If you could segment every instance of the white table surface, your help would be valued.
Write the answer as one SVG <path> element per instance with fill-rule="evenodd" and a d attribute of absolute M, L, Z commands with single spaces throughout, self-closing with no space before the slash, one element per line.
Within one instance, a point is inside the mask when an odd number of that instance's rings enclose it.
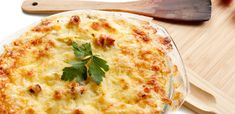
<path fill-rule="evenodd" d="M 48 15 L 32 15 L 23 13 L 21 9 L 21 5 L 23 1 L 24 0 L 5 0 L 1 2 L 0 7 L 0 14 L 2 15 L 0 18 L 0 42 L 1 42 L 9 36 L 13 34 L 19 30 L 31 24 L 40 20 L 41 20 L 42 17 L 46 17 Z M 178 111 L 173 114 L 194 114 L 194 113 L 190 111 L 184 107 L 183 107 Z M 112 0 L 113 2 L 118 1 L 126 1 L 124 0 Z M 109 0 L 102 0 L 105 1 L 111 1 Z M 134 1 L 132 0 L 127 0 L 130 1 Z M 95 0 L 97 1 L 99 0 Z"/>

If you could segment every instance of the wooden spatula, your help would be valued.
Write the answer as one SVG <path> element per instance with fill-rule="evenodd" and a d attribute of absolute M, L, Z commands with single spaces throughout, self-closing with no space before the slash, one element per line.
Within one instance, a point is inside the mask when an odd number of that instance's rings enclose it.
<path fill-rule="evenodd" d="M 161 18 L 165 19 L 187 21 L 205 21 L 210 19 L 211 15 L 211 1 L 209 0 L 141 0 L 130 2 L 117 2 L 113 3 L 109 2 L 98 2 L 90 1 L 70 0 L 25 0 L 22 6 L 23 11 L 29 13 L 50 13 L 59 12 L 78 9 L 97 9 L 102 10 L 123 11 L 130 12 L 140 14 L 157 18 Z"/>

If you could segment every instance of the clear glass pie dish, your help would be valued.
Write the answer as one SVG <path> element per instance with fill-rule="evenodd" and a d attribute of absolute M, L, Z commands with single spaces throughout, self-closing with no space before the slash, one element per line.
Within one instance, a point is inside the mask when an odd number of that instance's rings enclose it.
<path fill-rule="evenodd" d="M 165 37 L 168 37 L 171 41 L 172 48 L 167 54 L 169 57 L 171 61 L 167 64 L 171 67 L 173 67 L 174 64 L 175 66 L 176 64 L 178 73 L 173 75 L 173 72 L 171 73 L 170 78 L 166 84 L 166 88 L 165 89 L 166 93 L 168 96 L 168 98 L 172 100 L 172 101 L 171 105 L 165 105 L 164 108 L 164 113 L 165 113 L 177 110 L 183 103 L 188 93 L 189 87 L 188 81 L 185 70 L 184 65 L 178 50 L 173 40 L 170 36 L 168 32 L 162 27 L 152 22 L 152 18 L 127 13 L 113 12 L 108 12 L 92 10 L 77 10 L 75 11 L 71 11 L 57 14 L 47 17 L 48 18 L 52 18 L 58 16 L 63 16 L 75 14 L 81 12 L 89 13 L 90 12 L 96 13 L 99 12 L 110 14 L 118 16 L 122 16 L 126 18 L 134 18 L 138 20 L 140 19 L 141 20 L 147 21 L 155 28 L 157 28 L 159 34 Z M 8 38 L 3 42 L 0 45 L 1 48 L 0 51 L 2 53 L 4 45 L 9 44 L 13 41 L 38 23 L 35 23 L 28 27 L 19 31 Z"/>
<path fill-rule="evenodd" d="M 165 112 L 168 113 L 172 113 L 180 108 L 183 103 L 184 103 L 185 99 L 189 93 L 189 83 L 188 78 L 186 74 L 186 72 L 182 58 L 179 52 L 178 48 L 177 48 L 175 43 L 169 34 L 166 29 L 158 25 L 155 25 L 155 26 L 160 28 L 161 32 L 167 37 L 171 39 L 172 47 L 174 48 L 167 54 L 169 55 L 171 59 L 173 64 L 177 65 L 179 73 L 178 72 L 178 76 L 175 76 L 171 75 L 171 80 L 169 80 L 168 85 L 169 83 L 168 93 L 168 97 L 173 100 L 173 105 L 165 105 Z M 180 92 L 182 96 L 181 97 L 181 98 L 176 100 L 175 97 L 179 96 L 177 95 L 178 93 L 176 92 Z M 173 89 L 176 85 L 180 87 L 178 88 L 176 89 L 178 90 Z"/>

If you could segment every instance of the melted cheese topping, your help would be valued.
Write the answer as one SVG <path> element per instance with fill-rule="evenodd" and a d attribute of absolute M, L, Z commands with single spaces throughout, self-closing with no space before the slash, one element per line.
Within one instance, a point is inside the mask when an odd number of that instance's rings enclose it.
<path fill-rule="evenodd" d="M 24 34 L 10 45 L 5 47 L 5 52 L 1 55 L 0 60 L 0 113 L 45 114 L 69 114 L 73 113 L 78 114 L 94 114 L 105 113 L 109 114 L 118 113 L 122 114 L 139 113 L 159 113 L 163 112 L 164 106 L 172 103 L 172 99 L 168 98 L 168 94 L 170 75 L 177 75 L 177 66 L 171 66 L 170 58 L 166 54 L 171 48 L 171 44 L 169 39 L 159 34 L 158 29 L 153 27 L 147 22 L 136 19 L 126 18 L 122 16 L 108 15 L 104 13 L 76 13 L 76 14 L 56 16 L 45 19 L 40 23 Z M 63 68 L 70 66 L 69 62 L 76 60 L 71 45 L 72 41 L 76 42 L 80 45 L 89 42 L 92 44 L 92 49 L 93 53 L 99 55 L 108 62 L 110 69 L 106 74 L 101 84 L 97 85 L 95 82 L 88 78 L 84 83 L 80 84 L 73 81 L 67 82 L 60 79 L 63 72 Z M 178 97 L 180 97 L 180 93 L 177 93 Z"/>

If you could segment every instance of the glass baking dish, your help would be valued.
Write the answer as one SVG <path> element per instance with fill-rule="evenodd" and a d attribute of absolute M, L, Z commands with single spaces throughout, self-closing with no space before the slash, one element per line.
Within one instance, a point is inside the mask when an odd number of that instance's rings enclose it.
<path fill-rule="evenodd" d="M 67 15 L 80 12 L 101 12 L 110 13 L 121 16 L 121 15 L 125 15 L 127 17 L 139 19 L 147 21 L 149 21 L 152 25 L 154 27 L 161 31 L 157 31 L 164 36 L 170 38 L 173 49 L 168 53 L 167 53 L 173 62 L 170 65 L 176 64 L 178 68 L 179 74 L 180 75 L 176 76 L 171 75 L 168 84 L 167 93 L 169 98 L 173 101 L 172 105 L 165 105 L 164 108 L 164 112 L 166 113 L 170 113 L 179 109 L 180 108 L 189 92 L 189 83 L 184 66 L 181 56 L 173 40 L 169 34 L 166 30 L 166 29 L 152 22 L 152 18 L 139 15 L 126 13 L 118 12 L 111 12 L 92 10 L 77 10 L 73 11 L 70 11 L 57 14 L 47 17 L 48 18 L 52 17 L 53 16 Z M 4 52 L 3 51 L 4 45 L 10 44 L 13 40 L 19 37 L 30 28 L 33 26 L 34 26 L 38 23 L 36 23 L 31 25 L 30 26 L 23 29 L 10 36 L 4 41 L 0 43 L 0 53 Z M 173 96 L 178 92 L 177 91 L 183 94 L 182 95 L 179 99 L 173 99 Z M 179 84 L 177 90 L 174 89 L 175 82 Z"/>

